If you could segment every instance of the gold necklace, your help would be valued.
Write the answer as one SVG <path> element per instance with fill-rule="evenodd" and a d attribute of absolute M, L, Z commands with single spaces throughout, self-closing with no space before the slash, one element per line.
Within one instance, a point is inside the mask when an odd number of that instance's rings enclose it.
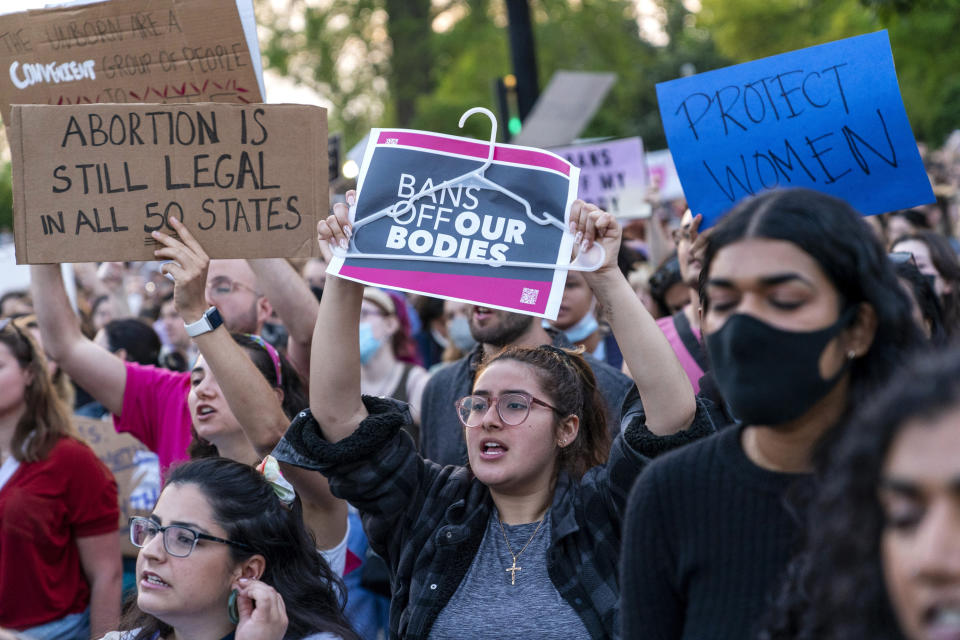
<path fill-rule="evenodd" d="M 546 517 L 546 514 L 544 514 L 533 533 L 520 551 L 514 555 L 508 538 L 502 525 L 502 521 L 498 516 L 498 523 L 513 561 L 511 567 L 504 570 L 511 573 L 511 585 L 515 585 L 516 572 L 521 571 L 523 568 L 517 565 L 518 558 L 532 541 L 538 532 L 542 524 Z"/>

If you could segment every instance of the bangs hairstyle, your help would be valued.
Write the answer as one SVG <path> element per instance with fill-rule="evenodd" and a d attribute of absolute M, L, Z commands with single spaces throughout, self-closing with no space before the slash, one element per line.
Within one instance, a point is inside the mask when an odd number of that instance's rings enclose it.
<path fill-rule="evenodd" d="M 881 542 L 885 521 L 878 494 L 882 472 L 892 444 L 901 431 L 915 420 L 931 421 L 960 408 L 960 350 L 956 345 L 947 351 L 921 350 L 867 402 L 859 408 L 831 456 L 831 462 L 819 480 L 817 495 L 809 514 L 805 550 L 792 564 L 786 584 L 767 618 L 765 629 L 759 637 L 765 640 L 845 640 L 850 639 L 903 640 L 887 595 L 881 558 Z"/>
<path fill-rule="evenodd" d="M 710 308 L 705 286 L 709 279 L 713 260 L 722 249 L 743 240 L 757 238 L 790 242 L 814 259 L 838 292 L 844 308 L 866 303 L 872 307 L 877 317 L 876 333 L 867 354 L 852 361 L 848 410 L 855 407 L 901 364 L 904 354 L 922 341 L 920 330 L 913 321 L 910 302 L 900 284 L 884 249 L 860 215 L 845 201 L 809 189 L 793 188 L 769 191 L 743 201 L 721 220 L 708 237 L 700 279 L 700 287 L 704 313 Z M 832 429 L 825 440 L 834 438 Z"/>
<path fill-rule="evenodd" d="M 24 412 L 15 427 L 11 444 L 11 453 L 18 462 L 35 462 L 45 459 L 61 437 L 68 436 L 79 439 L 67 406 L 57 393 L 47 369 L 46 357 L 29 331 L 20 320 L 5 319 L 0 334 L 0 342 L 8 348 L 22 370 L 28 374 L 29 379 L 24 391 Z"/>
<path fill-rule="evenodd" d="M 265 558 L 265 568 L 260 580 L 271 586 L 282 596 L 289 622 L 285 639 L 299 640 L 318 632 L 328 632 L 345 640 L 360 639 L 345 618 L 338 594 L 347 593 L 340 577 L 334 574 L 316 548 L 314 538 L 304 526 L 298 500 L 289 511 L 280 501 L 267 480 L 252 467 L 224 458 L 208 458 L 184 463 L 170 470 L 165 486 L 195 485 L 210 504 L 214 519 L 226 532 L 227 539 L 248 545 L 249 549 L 229 545 L 231 559 L 238 563 L 258 554 Z M 138 609 L 135 593 L 121 624 L 123 630 L 140 629 L 134 637 L 138 640 L 148 640 L 157 632 L 166 638 L 174 631 L 169 625 Z"/>
<path fill-rule="evenodd" d="M 605 402 L 597 387 L 597 383 L 592 369 L 582 355 L 583 347 L 571 350 L 547 346 L 531 348 L 513 346 L 502 350 L 483 364 L 477 372 L 475 380 L 490 366 L 498 362 L 513 361 L 528 365 L 535 370 L 538 382 L 556 409 L 555 414 L 560 418 L 575 414 L 579 419 L 579 431 L 574 441 L 559 450 L 558 467 L 579 480 L 590 468 L 606 463 L 612 441 L 607 425 L 607 416 Z"/>

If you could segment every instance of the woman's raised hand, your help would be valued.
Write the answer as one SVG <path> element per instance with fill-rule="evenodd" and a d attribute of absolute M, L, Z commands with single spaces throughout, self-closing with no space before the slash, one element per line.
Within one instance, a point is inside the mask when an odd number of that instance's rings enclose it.
<path fill-rule="evenodd" d="M 608 272 L 612 269 L 617 270 L 617 261 L 622 233 L 621 226 L 613 215 L 604 211 L 598 207 L 580 200 L 575 200 L 571 207 L 569 227 L 571 232 L 575 234 L 575 241 L 578 245 L 579 252 L 583 253 L 590 250 L 595 244 L 599 244 L 605 251 L 605 258 L 603 264 L 594 272 L 584 272 L 585 277 L 598 276 Z"/>
<path fill-rule="evenodd" d="M 188 323 L 199 320 L 203 315 L 207 307 L 205 293 L 209 258 L 198 241 L 190 233 L 184 224 L 178 218 L 170 217 L 169 223 L 180 238 L 178 239 L 159 231 L 152 232 L 152 237 L 164 246 L 154 252 L 157 258 L 172 260 L 160 266 L 162 273 L 171 275 L 175 280 L 174 301 L 179 314 Z"/>
<path fill-rule="evenodd" d="M 287 630 L 288 620 L 282 596 L 270 585 L 255 579 L 240 578 L 235 586 L 238 592 L 237 607 L 239 618 L 235 633 L 235 640 L 282 640 Z"/>
<path fill-rule="evenodd" d="M 334 204 L 333 214 L 318 223 L 317 230 L 319 243 L 322 249 L 325 243 L 331 246 L 339 246 L 342 250 L 347 250 L 352 232 L 349 219 L 349 207 L 355 203 L 356 192 L 351 190 L 346 193 L 347 204 L 341 203 Z"/>

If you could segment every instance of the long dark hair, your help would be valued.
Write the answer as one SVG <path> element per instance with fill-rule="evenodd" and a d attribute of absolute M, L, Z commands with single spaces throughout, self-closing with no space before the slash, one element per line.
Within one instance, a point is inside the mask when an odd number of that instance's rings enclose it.
<path fill-rule="evenodd" d="M 947 343 L 949 339 L 944 323 L 942 309 L 940 301 L 927 277 L 921 273 L 917 267 L 911 262 L 901 262 L 894 265 L 895 271 L 898 277 L 909 285 L 911 293 L 915 301 L 923 319 L 927 323 L 930 333 L 929 339 L 932 344 L 943 345 Z"/>
<path fill-rule="evenodd" d="M 937 352 L 920 351 L 867 402 L 860 406 L 830 456 L 830 462 L 820 478 L 817 495 L 810 512 L 806 549 L 792 565 L 789 577 L 760 637 L 766 640 L 841 640 L 865 638 L 872 640 L 899 640 L 903 639 L 887 595 L 881 561 L 881 538 L 884 527 L 884 517 L 877 493 L 883 467 L 893 441 L 906 424 L 917 418 L 928 419 L 937 417 L 960 406 L 960 348 Z"/>
<path fill-rule="evenodd" d="M 535 348 L 509 347 L 496 354 L 482 365 L 475 378 L 495 362 L 511 360 L 529 365 L 536 371 L 541 386 L 548 395 L 559 416 L 576 415 L 580 421 L 579 431 L 573 442 L 560 449 L 558 461 L 558 467 L 578 479 L 591 468 L 605 463 L 610 449 L 610 434 L 607 425 L 606 406 L 591 367 L 581 355 L 582 349 L 571 350 L 546 345 Z"/>
<path fill-rule="evenodd" d="M 164 486 L 193 484 L 202 492 L 211 506 L 215 520 L 227 533 L 226 538 L 248 545 L 252 550 L 230 546 L 232 560 L 241 562 L 258 553 L 265 558 L 265 568 L 260 580 L 274 588 L 283 598 L 289 623 L 285 638 L 297 640 L 318 632 L 330 632 L 346 640 L 359 639 L 345 618 L 338 594 L 346 592 L 341 579 L 334 574 L 316 548 L 315 541 L 304 525 L 299 508 L 289 509 L 282 504 L 265 478 L 251 467 L 225 458 L 208 458 L 186 462 L 172 469 Z M 135 594 L 121 625 L 121 630 L 140 629 L 135 640 L 146 640 L 159 631 L 163 637 L 174 631 L 170 626 L 138 609 Z"/>
<path fill-rule="evenodd" d="M 943 280 L 950 285 L 950 291 L 941 296 L 944 323 L 948 334 L 955 337 L 960 331 L 960 261 L 947 239 L 934 231 L 920 231 L 916 233 L 900 237 L 895 244 L 913 240 L 921 242 L 928 248 L 932 264 Z"/>
<path fill-rule="evenodd" d="M 282 409 L 288 418 L 294 416 L 309 404 L 305 385 L 296 371 L 283 354 L 277 353 L 280 364 L 280 384 L 278 385 L 276 368 L 270 355 L 266 349 L 248 334 L 232 333 L 231 335 L 235 342 L 244 349 L 255 366 L 273 388 L 280 388 L 283 393 Z M 199 437 L 196 431 L 192 428 L 193 438 L 188 449 L 188 455 L 192 458 L 210 457 L 219 455 L 215 446 Z"/>
<path fill-rule="evenodd" d="M 841 304 L 847 308 L 863 303 L 870 304 L 878 318 L 876 332 L 868 353 L 852 361 L 848 409 L 853 408 L 896 369 L 907 351 L 922 340 L 920 331 L 913 321 L 910 304 L 881 245 L 860 215 L 846 202 L 823 193 L 799 188 L 769 191 L 746 200 L 733 209 L 714 229 L 708 239 L 700 279 L 702 294 L 709 275 L 713 260 L 721 249 L 744 239 L 761 238 L 786 241 L 795 245 L 814 259 L 840 294 Z M 835 436 L 830 429 L 821 444 L 825 446 Z M 705 314 L 709 304 L 708 296 L 702 296 Z"/>

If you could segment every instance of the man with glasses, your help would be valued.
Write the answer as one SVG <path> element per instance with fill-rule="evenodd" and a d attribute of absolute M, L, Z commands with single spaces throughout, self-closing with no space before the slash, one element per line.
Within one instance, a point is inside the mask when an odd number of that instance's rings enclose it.
<path fill-rule="evenodd" d="M 471 392 L 476 371 L 484 357 L 492 355 L 509 346 L 535 347 L 543 345 L 551 345 L 561 348 L 574 348 L 563 333 L 551 328 L 544 328 L 540 318 L 472 305 L 468 312 L 470 332 L 478 344 L 470 354 L 434 372 L 427 384 L 423 395 L 420 434 L 420 448 L 422 456 L 441 464 L 463 465 L 467 462 L 466 445 L 458 426 L 463 420 L 455 404 Z M 631 379 L 612 367 L 588 354 L 584 357 L 590 364 L 597 379 L 598 386 L 606 401 L 611 434 L 618 434 L 623 416 L 643 411 L 639 395 Z"/>
<path fill-rule="evenodd" d="M 273 309 L 267 297 L 261 292 L 257 276 L 245 259 L 219 259 L 210 261 L 207 274 L 206 297 L 208 305 L 217 307 L 225 325 L 233 332 L 247 333 L 259 335 L 264 325 L 273 313 Z"/>

